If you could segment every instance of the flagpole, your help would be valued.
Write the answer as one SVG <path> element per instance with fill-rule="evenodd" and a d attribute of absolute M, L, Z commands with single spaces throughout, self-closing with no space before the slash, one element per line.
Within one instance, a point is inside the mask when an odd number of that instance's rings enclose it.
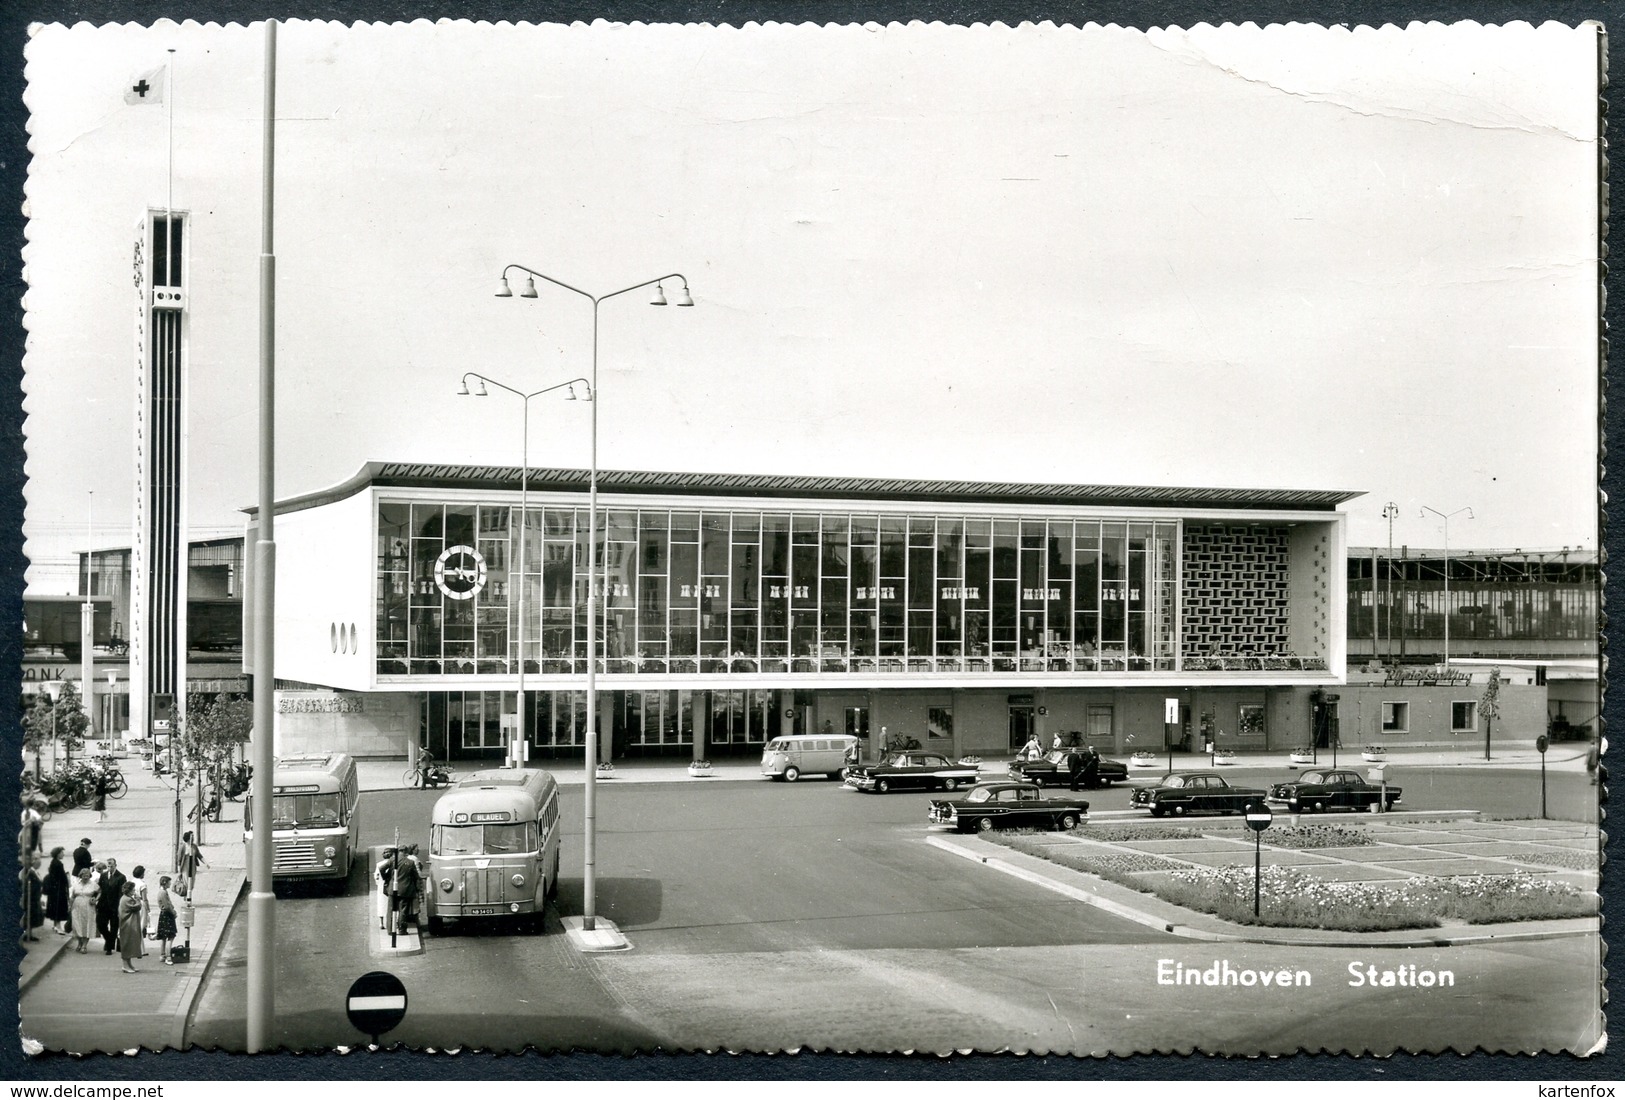
<path fill-rule="evenodd" d="M 168 85 L 166 90 L 167 132 L 166 196 L 165 230 L 167 239 L 165 248 L 168 285 L 173 286 L 177 285 L 175 281 L 177 259 L 175 250 L 173 208 L 173 110 L 175 94 L 175 48 L 168 48 L 169 64 L 165 78 Z"/>
<path fill-rule="evenodd" d="M 276 19 L 266 19 L 262 175 L 262 246 L 259 262 L 259 438 L 258 457 L 259 505 L 253 563 L 253 769 L 251 781 L 251 829 L 247 988 L 247 1052 L 252 1054 L 270 1048 L 274 1009 L 275 900 L 272 882 L 272 817 L 274 654 L 274 614 L 276 551 L 274 536 L 274 401 L 275 265 L 273 228 L 276 47 Z"/>

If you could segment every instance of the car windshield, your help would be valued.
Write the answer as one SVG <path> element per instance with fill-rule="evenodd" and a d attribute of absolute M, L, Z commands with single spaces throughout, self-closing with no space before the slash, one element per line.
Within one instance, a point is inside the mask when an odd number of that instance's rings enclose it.
<path fill-rule="evenodd" d="M 1052 763 L 1059 764 L 1066 760 L 1068 753 L 1066 750 L 1054 750 L 1047 754 L 1046 759 Z"/>
<path fill-rule="evenodd" d="M 980 803 L 988 801 L 992 798 L 993 792 L 987 788 L 976 788 L 970 792 L 966 799 L 967 803 Z"/>
<path fill-rule="evenodd" d="M 1187 785 L 1185 777 L 1175 775 L 1165 776 L 1159 785 L 1166 788 L 1182 788 Z"/>
<path fill-rule="evenodd" d="M 324 794 L 277 795 L 273 797 L 273 828 L 330 827 L 340 825 L 342 818 L 342 806 L 341 797 L 337 792 Z"/>
<path fill-rule="evenodd" d="M 492 824 L 459 826 L 437 825 L 433 827 L 431 849 L 432 855 L 452 857 L 484 855 L 500 855 L 533 852 L 537 849 L 535 822 L 513 824 Z"/>
<path fill-rule="evenodd" d="M 1318 772 L 1306 772 L 1301 775 L 1299 782 L 1306 784 L 1319 784 L 1325 782 L 1324 776 Z"/>
<path fill-rule="evenodd" d="M 766 751 L 777 752 L 785 751 L 787 747 L 787 743 L 782 739 L 777 739 L 770 742 L 766 747 Z"/>

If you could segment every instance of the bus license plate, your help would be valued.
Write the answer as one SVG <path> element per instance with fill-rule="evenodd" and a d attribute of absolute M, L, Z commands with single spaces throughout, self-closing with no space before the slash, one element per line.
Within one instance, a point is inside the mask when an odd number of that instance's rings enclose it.
<path fill-rule="evenodd" d="M 464 914 L 468 916 L 480 916 L 495 915 L 498 911 L 496 907 L 485 906 L 465 907 Z"/>

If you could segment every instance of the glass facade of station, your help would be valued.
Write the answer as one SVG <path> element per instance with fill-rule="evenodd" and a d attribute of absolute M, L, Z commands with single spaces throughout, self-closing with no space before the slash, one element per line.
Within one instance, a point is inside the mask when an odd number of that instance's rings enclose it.
<path fill-rule="evenodd" d="M 603 584 L 600 671 L 645 674 L 746 673 L 1021 672 L 1171 671 L 1176 668 L 1180 524 L 1170 520 L 979 516 L 946 510 L 891 512 L 600 508 L 597 561 Z M 524 585 L 526 672 L 567 674 L 586 672 L 587 510 L 583 507 L 530 507 L 521 569 L 517 507 L 504 504 L 383 502 L 377 508 L 377 671 L 380 677 L 514 674 L 519 658 L 519 585 Z M 675 739 L 693 718 L 678 692 L 633 692 L 638 737 L 651 728 Z M 746 731 L 770 693 L 741 692 L 721 710 Z M 547 722 L 575 727 L 576 717 L 548 713 Z"/>

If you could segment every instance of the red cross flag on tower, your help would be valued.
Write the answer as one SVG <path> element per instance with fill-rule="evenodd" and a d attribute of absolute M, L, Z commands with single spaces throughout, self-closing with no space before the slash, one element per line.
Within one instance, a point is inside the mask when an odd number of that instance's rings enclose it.
<path fill-rule="evenodd" d="M 167 66 L 160 66 L 138 76 L 129 82 L 124 91 L 124 100 L 128 105 L 162 104 Z"/>

